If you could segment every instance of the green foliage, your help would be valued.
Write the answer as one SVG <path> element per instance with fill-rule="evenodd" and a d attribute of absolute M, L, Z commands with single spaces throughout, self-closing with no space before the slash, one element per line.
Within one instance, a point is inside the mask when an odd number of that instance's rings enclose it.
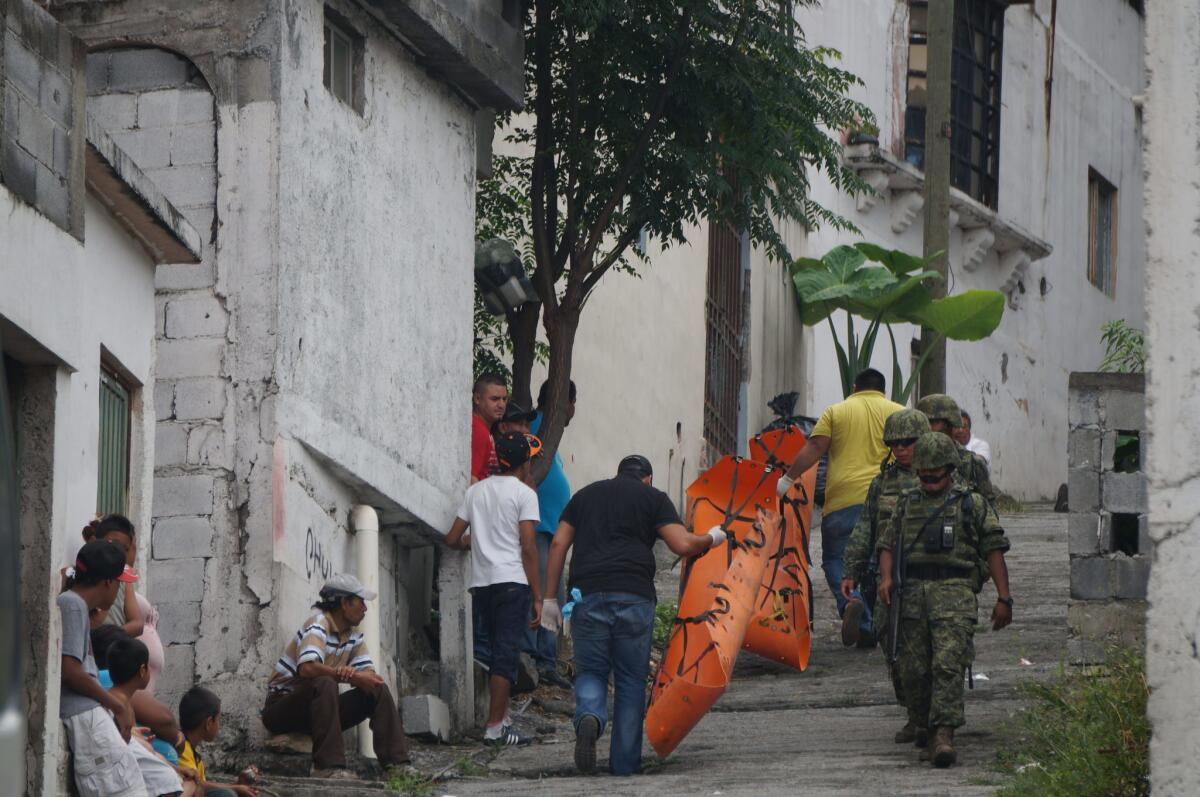
<path fill-rule="evenodd" d="M 1102 340 L 1105 345 L 1105 355 L 1099 369 L 1103 372 L 1136 373 L 1145 371 L 1145 352 L 1144 331 L 1130 326 L 1122 319 L 1117 319 L 1105 323 L 1102 327 Z"/>
<path fill-rule="evenodd" d="M 778 227 L 781 219 L 851 230 L 849 221 L 809 198 L 810 180 L 818 174 L 852 195 L 866 188 L 855 172 L 843 165 L 841 143 L 827 132 L 873 122 L 870 110 L 847 97 L 859 79 L 836 65 L 841 55 L 832 49 L 808 46 L 791 12 L 817 1 L 738 0 L 527 0 L 524 27 L 526 39 L 525 113 L 499 117 L 510 156 L 497 159 L 494 176 L 479 185 L 480 234 L 506 237 L 524 247 L 549 350 L 550 399 L 543 431 L 547 451 L 555 451 L 563 428 L 570 353 L 585 302 L 609 270 L 632 270 L 637 256 L 631 245 L 644 233 L 664 247 L 685 242 L 690 228 L 702 221 L 733 226 L 782 263 L 791 259 Z M 514 325 L 510 317 L 514 392 L 526 391 L 537 345 L 536 324 Z"/>
<path fill-rule="evenodd" d="M 429 797 L 434 794 L 435 784 L 425 776 L 415 771 L 404 771 L 393 767 L 386 775 L 388 789 L 404 797 Z"/>
<path fill-rule="evenodd" d="M 1145 797 L 1150 794 L 1148 750 L 1151 728 L 1145 712 L 1149 690 L 1144 671 L 1144 660 L 1136 651 L 1115 648 L 1108 650 L 1108 665 L 1098 674 L 1075 671 L 1063 673 L 1051 684 L 1032 683 L 1022 687 L 1033 704 L 1017 717 L 1019 735 L 1013 745 L 1000 753 L 1000 766 L 1015 774 L 1013 781 L 998 793 L 1003 797 Z"/>
<path fill-rule="evenodd" d="M 673 601 L 662 601 L 657 604 L 655 611 L 655 618 L 653 636 L 653 646 L 655 650 L 664 651 L 674 631 L 674 623 L 678 610 L 678 604 Z"/>
<path fill-rule="evenodd" d="M 972 341 L 989 336 L 999 324 L 1004 310 L 1004 297 L 999 291 L 973 290 L 942 298 L 934 298 L 928 284 L 942 280 L 940 274 L 925 267 L 940 255 L 922 258 L 868 243 L 836 247 L 820 259 L 800 258 L 790 268 L 803 323 L 810 326 L 827 320 L 833 335 L 844 395 L 852 393 L 854 376 L 870 365 L 879 330 L 885 326 L 891 343 L 893 363 L 892 400 L 906 404 L 925 356 L 904 381 L 901 358 L 892 329 L 892 323 L 916 324 L 950 339 Z M 830 317 L 835 310 L 846 311 L 845 338 L 840 337 Z M 860 338 L 854 324 L 855 316 L 869 320 L 866 329 Z"/>
<path fill-rule="evenodd" d="M 1120 473 L 1137 473 L 1140 469 L 1140 439 L 1138 435 L 1119 433 L 1115 440 L 1113 470 Z"/>

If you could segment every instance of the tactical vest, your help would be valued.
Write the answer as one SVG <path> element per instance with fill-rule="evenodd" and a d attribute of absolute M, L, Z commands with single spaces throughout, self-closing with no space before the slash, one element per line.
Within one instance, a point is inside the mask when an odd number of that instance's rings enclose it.
<path fill-rule="evenodd" d="M 919 480 L 915 472 L 911 470 L 904 470 L 894 463 L 889 463 L 882 472 L 883 477 L 880 483 L 880 487 L 876 500 L 876 516 L 873 528 L 877 530 L 884 529 L 894 514 L 900 499 L 904 493 L 919 486 Z M 870 548 L 874 551 L 874 539 Z"/>
<path fill-rule="evenodd" d="M 980 553 L 978 531 L 974 516 L 974 503 L 970 492 L 953 487 L 947 493 L 937 496 L 930 496 L 918 489 L 906 493 L 906 511 L 901 531 L 907 565 L 930 565 L 964 570 L 964 576 L 975 582 L 976 591 L 982 587 L 983 574 L 986 570 L 986 563 Z"/>

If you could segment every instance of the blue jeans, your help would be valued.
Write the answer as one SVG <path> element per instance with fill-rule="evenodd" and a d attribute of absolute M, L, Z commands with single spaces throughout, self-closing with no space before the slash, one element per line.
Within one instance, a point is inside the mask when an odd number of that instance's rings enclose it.
<path fill-rule="evenodd" d="M 843 508 L 823 516 L 821 520 L 822 546 L 822 566 L 827 583 L 836 600 L 839 616 L 843 613 L 847 602 L 840 592 L 840 584 L 843 577 L 843 556 L 851 534 L 863 509 L 863 504 Z M 864 609 L 859 628 L 868 635 L 873 630 L 870 608 L 864 602 Z"/>
<path fill-rule="evenodd" d="M 640 771 L 646 689 L 655 615 L 655 602 L 644 597 L 627 593 L 612 592 L 588 594 L 575 605 L 571 619 L 576 669 L 575 693 L 576 703 L 574 722 L 576 728 L 585 716 L 593 716 L 599 721 L 601 733 L 608 720 L 607 702 L 609 675 L 613 676 L 615 692 L 609 767 L 613 775 L 629 775 Z"/>
<path fill-rule="evenodd" d="M 534 659 L 539 671 L 557 670 L 557 636 L 554 632 L 539 627 L 527 630 L 523 647 L 524 652 L 529 653 Z M 545 583 L 549 549 L 553 540 L 553 534 L 538 532 L 535 536 L 539 559 L 539 578 L 544 588 Z M 561 575 L 555 592 L 542 595 L 544 599 L 557 598 L 561 608 L 565 600 L 563 581 Z"/>

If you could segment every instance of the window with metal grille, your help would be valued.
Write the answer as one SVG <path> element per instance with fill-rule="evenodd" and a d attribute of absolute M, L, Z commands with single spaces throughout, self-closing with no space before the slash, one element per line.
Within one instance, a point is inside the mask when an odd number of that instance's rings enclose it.
<path fill-rule="evenodd" d="M 334 96 L 360 113 L 362 112 L 362 92 L 361 88 L 362 70 L 362 37 L 355 33 L 339 15 L 327 8 L 324 23 L 324 49 L 323 84 Z"/>
<path fill-rule="evenodd" d="M 105 369 L 100 373 L 99 407 L 99 424 L 97 513 L 127 513 L 129 477 L 130 429 L 130 392 L 115 374 Z"/>
<path fill-rule="evenodd" d="M 1117 189 L 1093 169 L 1089 169 L 1088 204 L 1088 278 L 1091 283 L 1110 297 L 1115 296 L 1117 197 Z"/>
<path fill-rule="evenodd" d="M 993 209 L 997 204 L 1002 57 L 1005 3 L 1001 0 L 955 0 L 952 67 L 951 134 L 951 185 Z M 928 26 L 928 0 L 910 0 L 909 56 L 905 126 L 905 159 L 919 168 L 924 168 Z"/>
<path fill-rule="evenodd" d="M 706 313 L 706 346 L 704 436 L 712 459 L 724 454 L 737 452 L 738 399 L 742 369 L 741 335 L 743 308 L 743 281 L 740 257 L 741 237 L 735 230 L 724 224 L 714 222 L 709 224 Z"/>

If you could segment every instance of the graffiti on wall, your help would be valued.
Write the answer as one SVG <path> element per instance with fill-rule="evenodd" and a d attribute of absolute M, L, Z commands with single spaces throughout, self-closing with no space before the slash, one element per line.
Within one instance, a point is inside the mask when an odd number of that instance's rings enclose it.
<path fill-rule="evenodd" d="M 309 527 L 307 531 L 305 545 L 305 557 L 307 576 L 310 581 L 315 575 L 319 576 L 321 581 L 327 580 L 333 573 L 333 561 L 327 555 L 323 545 L 314 535 L 313 529 Z"/>

